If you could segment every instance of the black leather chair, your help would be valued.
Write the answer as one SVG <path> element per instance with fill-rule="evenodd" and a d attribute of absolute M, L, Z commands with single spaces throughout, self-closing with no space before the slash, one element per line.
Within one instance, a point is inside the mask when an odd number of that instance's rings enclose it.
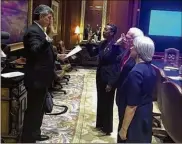
<path fill-rule="evenodd" d="M 168 78 L 166 78 L 163 70 L 159 68 L 154 65 L 153 66 L 154 70 L 155 68 L 157 79 L 153 94 L 153 100 L 155 103 L 156 101 L 160 112 L 162 112 L 162 101 L 161 99 L 163 95 L 163 82 L 168 80 L 166 79 Z M 157 127 L 161 127 L 161 123 L 159 119 L 160 119 L 161 115 L 161 113 L 153 113 L 153 123 L 154 127 L 156 122 L 157 126 Z M 155 117 L 159 117 L 158 119 Z"/>
<path fill-rule="evenodd" d="M 176 84 L 172 82 L 168 81 L 167 81 L 165 82 L 164 83 L 164 90 L 165 96 L 162 97 L 162 116 L 161 116 L 164 127 L 167 133 L 171 138 L 174 142 L 178 143 L 182 143 L 182 89 Z"/>

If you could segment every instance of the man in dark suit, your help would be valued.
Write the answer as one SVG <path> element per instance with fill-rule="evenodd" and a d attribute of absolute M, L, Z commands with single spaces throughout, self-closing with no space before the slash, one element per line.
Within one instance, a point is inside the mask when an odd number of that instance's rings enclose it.
<path fill-rule="evenodd" d="M 90 31 L 91 31 L 91 27 L 90 24 L 87 24 L 87 26 L 84 30 L 83 40 L 84 38 L 84 40 L 88 40 L 88 36 Z"/>
<path fill-rule="evenodd" d="M 25 77 L 24 81 L 27 91 L 27 109 L 25 113 L 24 120 L 23 130 L 22 135 L 22 139 L 21 139 L 23 143 L 33 143 L 37 140 L 41 140 L 49 138 L 47 137 L 43 137 L 40 133 L 40 129 L 44 113 L 43 105 L 45 100 L 48 88 L 50 87 L 54 78 L 54 65 L 55 59 L 60 55 L 55 55 L 52 48 L 52 40 L 44 30 L 45 27 L 50 32 L 52 27 L 53 21 L 53 10 L 49 7 L 45 5 L 39 5 L 34 11 L 34 23 L 29 27 L 25 33 L 23 40 L 25 51 L 26 64 L 25 67 Z"/>

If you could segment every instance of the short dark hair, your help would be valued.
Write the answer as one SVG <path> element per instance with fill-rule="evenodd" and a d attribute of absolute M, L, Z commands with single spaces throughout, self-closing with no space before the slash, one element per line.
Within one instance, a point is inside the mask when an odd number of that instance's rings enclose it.
<path fill-rule="evenodd" d="M 40 15 L 38 14 L 34 14 L 33 16 L 33 20 L 39 20 L 40 19 Z"/>
<path fill-rule="evenodd" d="M 115 34 L 114 35 L 117 33 L 117 26 L 113 24 L 108 23 L 107 25 L 111 27 L 111 31 Z"/>
<path fill-rule="evenodd" d="M 43 14 L 48 15 L 46 14 L 52 13 L 53 15 L 53 11 L 52 8 L 49 7 L 49 6 L 41 4 L 42 5 L 37 6 L 34 10 L 33 15 L 34 13 L 33 17 L 34 15 L 33 19 L 35 20 L 39 20 L 40 19 L 40 15 Z"/>

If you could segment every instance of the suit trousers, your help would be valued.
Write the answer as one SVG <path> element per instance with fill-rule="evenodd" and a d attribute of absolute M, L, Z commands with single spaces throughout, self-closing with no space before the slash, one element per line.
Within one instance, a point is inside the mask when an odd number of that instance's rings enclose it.
<path fill-rule="evenodd" d="M 41 128 L 44 112 L 44 105 L 46 97 L 47 91 L 47 87 L 41 88 L 31 87 L 33 88 L 27 88 L 27 110 L 25 111 L 24 120 L 22 135 L 21 140 L 22 143 L 35 143 L 36 141 L 35 137 L 39 134 L 41 133 L 40 130 L 40 126 Z"/>
<path fill-rule="evenodd" d="M 103 132 L 107 133 L 111 133 L 113 130 L 113 106 L 114 102 L 115 88 L 111 88 L 113 89 L 109 92 L 106 92 L 105 87 L 106 89 L 107 84 L 104 82 L 98 77 L 96 78 L 97 90 L 97 109 L 96 124 L 96 128 L 101 128 Z"/>

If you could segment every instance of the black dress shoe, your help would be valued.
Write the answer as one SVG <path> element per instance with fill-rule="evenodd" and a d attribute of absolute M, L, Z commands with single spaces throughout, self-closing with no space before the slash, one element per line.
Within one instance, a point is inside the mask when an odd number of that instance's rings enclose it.
<path fill-rule="evenodd" d="M 102 127 L 96 127 L 95 129 L 99 131 L 102 131 Z"/>
<path fill-rule="evenodd" d="M 110 136 L 111 134 L 112 133 L 102 131 L 104 137 L 105 136 Z"/>
<path fill-rule="evenodd" d="M 111 132 L 107 132 L 102 129 L 104 128 L 100 128 L 99 131 L 102 133 L 98 135 L 101 136 L 110 136 L 111 134 Z"/>
<path fill-rule="evenodd" d="M 103 136 L 110 136 L 111 134 L 111 132 L 107 132 L 102 129 Z"/>
<path fill-rule="evenodd" d="M 108 136 L 110 136 L 112 134 L 110 133 L 104 133 Z"/>
<path fill-rule="evenodd" d="M 44 141 L 49 139 L 49 136 L 45 135 L 39 135 L 34 138 L 39 141 Z"/>
<path fill-rule="evenodd" d="M 100 137 L 106 136 L 110 136 L 112 134 L 110 133 L 101 132 L 103 133 L 98 135 Z"/>

